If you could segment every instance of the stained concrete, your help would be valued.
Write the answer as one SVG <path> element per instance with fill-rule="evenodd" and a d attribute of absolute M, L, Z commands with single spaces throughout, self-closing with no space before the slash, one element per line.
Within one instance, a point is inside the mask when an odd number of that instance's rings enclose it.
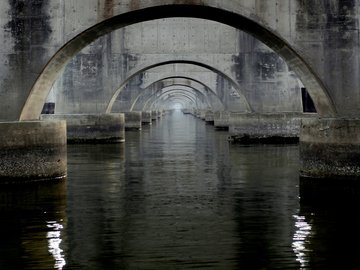
<path fill-rule="evenodd" d="M 267 142 L 271 143 L 278 142 L 297 142 L 300 134 L 301 121 L 304 118 L 310 117 L 311 118 L 316 115 L 312 114 L 286 113 L 262 114 L 247 114 L 231 113 L 229 117 L 229 134 L 232 141 L 242 143 Z"/>
<path fill-rule="evenodd" d="M 360 119 L 355 119 L 316 118 L 318 119 L 304 119 L 302 123 L 300 139 L 301 176 L 315 178 L 342 177 L 346 177 L 351 176 L 360 178 Z"/>
<path fill-rule="evenodd" d="M 130 112 L 123 112 L 125 117 L 125 130 L 141 130 L 142 124 L 142 112 L 139 112 L 134 111 Z"/>
<path fill-rule="evenodd" d="M 67 139 L 69 143 L 117 143 L 125 141 L 125 121 L 124 114 L 120 113 L 116 114 L 82 114 L 60 115 L 42 115 L 40 119 L 47 120 L 51 120 L 58 119 L 65 120 L 67 124 Z"/>
<path fill-rule="evenodd" d="M 0 184 L 9 183 L 24 183 L 33 181 L 52 180 L 57 180 L 65 178 L 67 173 L 66 121 L 32 121 L 30 122 L 0 122 Z"/>
<path fill-rule="evenodd" d="M 152 112 L 150 111 L 142 111 L 142 125 L 151 125 L 152 123 Z"/>

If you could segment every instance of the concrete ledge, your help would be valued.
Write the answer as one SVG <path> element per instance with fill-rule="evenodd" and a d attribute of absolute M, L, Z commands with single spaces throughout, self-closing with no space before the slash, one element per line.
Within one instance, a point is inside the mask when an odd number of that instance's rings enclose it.
<path fill-rule="evenodd" d="M 302 118 L 311 117 L 315 116 L 311 114 L 289 113 L 257 114 L 253 113 L 249 114 L 245 113 L 231 113 L 229 120 L 229 129 L 230 137 L 233 142 L 246 143 L 254 143 L 258 142 L 263 143 L 293 143 L 298 142 L 299 138 L 301 122 Z"/>
<path fill-rule="evenodd" d="M 38 181 L 54 179 L 60 179 L 66 177 L 67 171 L 66 125 L 66 121 L 32 121 L 30 122 L 0 122 L 0 184 L 9 183 L 25 183 L 31 181 Z"/>
<path fill-rule="evenodd" d="M 53 115 L 42 115 L 40 119 L 47 120 L 66 120 L 67 124 L 67 137 L 68 143 L 117 143 L 125 141 L 125 121 L 124 114 L 120 113 L 115 114 L 75 114 Z"/>
<path fill-rule="evenodd" d="M 300 148 L 301 170 L 300 172 L 302 177 L 320 178 L 339 177 L 360 177 L 360 119 L 339 119 L 331 118 L 317 119 L 304 119 L 302 122 L 300 137 Z"/>
<path fill-rule="evenodd" d="M 124 112 L 125 118 L 125 130 L 141 130 L 142 124 L 142 114 L 141 112 L 133 111 L 131 112 Z"/>

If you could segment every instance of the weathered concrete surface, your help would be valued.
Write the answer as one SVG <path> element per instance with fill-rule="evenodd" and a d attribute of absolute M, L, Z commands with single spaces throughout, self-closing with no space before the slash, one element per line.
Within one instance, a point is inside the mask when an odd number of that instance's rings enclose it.
<path fill-rule="evenodd" d="M 318 178 L 341 177 L 356 177 L 360 178 L 360 119 L 350 119 L 319 118 L 315 119 L 304 119 L 302 123 L 300 137 L 301 176 L 305 177 Z"/>
<path fill-rule="evenodd" d="M 125 130 L 141 130 L 142 124 L 142 112 L 133 111 L 131 112 L 124 112 L 125 120 Z"/>
<path fill-rule="evenodd" d="M 142 125 L 151 125 L 152 123 L 152 112 L 150 111 L 142 111 Z"/>
<path fill-rule="evenodd" d="M 66 121 L 33 121 L 31 122 L 0 122 L 0 184 L 15 182 L 23 183 L 30 181 L 35 181 L 59 179 L 64 178 L 67 173 L 67 158 L 66 135 Z"/>
<path fill-rule="evenodd" d="M 228 111 L 218 111 L 214 113 L 214 125 L 216 129 L 223 129 L 227 130 L 229 129 L 230 121 L 230 112 Z"/>
<path fill-rule="evenodd" d="M 125 121 L 124 114 L 120 113 L 115 114 L 81 114 L 59 115 L 42 115 L 41 118 L 43 120 L 66 120 L 67 126 L 67 138 L 68 142 L 73 143 L 117 143 L 125 141 Z"/>
<path fill-rule="evenodd" d="M 267 114 L 247 114 L 231 113 L 229 121 L 229 130 L 230 138 L 235 142 L 245 143 L 262 142 L 297 142 L 300 134 L 300 128 L 302 119 L 308 117 L 314 117 L 314 114 L 285 113 Z"/>
<path fill-rule="evenodd" d="M 210 124 L 214 124 L 214 112 L 210 110 L 207 110 L 205 114 L 205 119 L 206 123 Z"/>

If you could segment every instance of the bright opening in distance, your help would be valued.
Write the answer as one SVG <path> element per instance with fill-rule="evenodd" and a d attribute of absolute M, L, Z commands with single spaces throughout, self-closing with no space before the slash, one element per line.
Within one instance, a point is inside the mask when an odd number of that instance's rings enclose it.
<path fill-rule="evenodd" d="M 180 103 L 176 103 L 175 105 L 174 103 L 174 109 L 177 110 L 181 110 L 182 109 L 182 105 Z"/>

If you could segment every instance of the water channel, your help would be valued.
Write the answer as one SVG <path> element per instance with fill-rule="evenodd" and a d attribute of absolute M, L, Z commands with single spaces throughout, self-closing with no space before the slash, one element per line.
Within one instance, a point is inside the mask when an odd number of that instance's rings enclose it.
<path fill-rule="evenodd" d="M 360 267 L 360 263 L 357 259 L 360 252 L 359 242 L 360 214 L 353 209 L 334 206 L 328 207 L 314 207 L 300 204 L 298 190 L 299 180 L 298 171 L 299 161 L 297 145 L 260 145 L 244 146 L 228 144 L 226 131 L 215 131 L 213 127 L 190 115 L 184 115 L 180 111 L 165 115 L 162 119 L 138 132 L 127 132 L 125 145 L 68 145 L 68 180 L 60 183 L 2 187 L 0 194 L 0 269 L 195 269 L 199 268 L 218 269 L 356 269 Z"/>

